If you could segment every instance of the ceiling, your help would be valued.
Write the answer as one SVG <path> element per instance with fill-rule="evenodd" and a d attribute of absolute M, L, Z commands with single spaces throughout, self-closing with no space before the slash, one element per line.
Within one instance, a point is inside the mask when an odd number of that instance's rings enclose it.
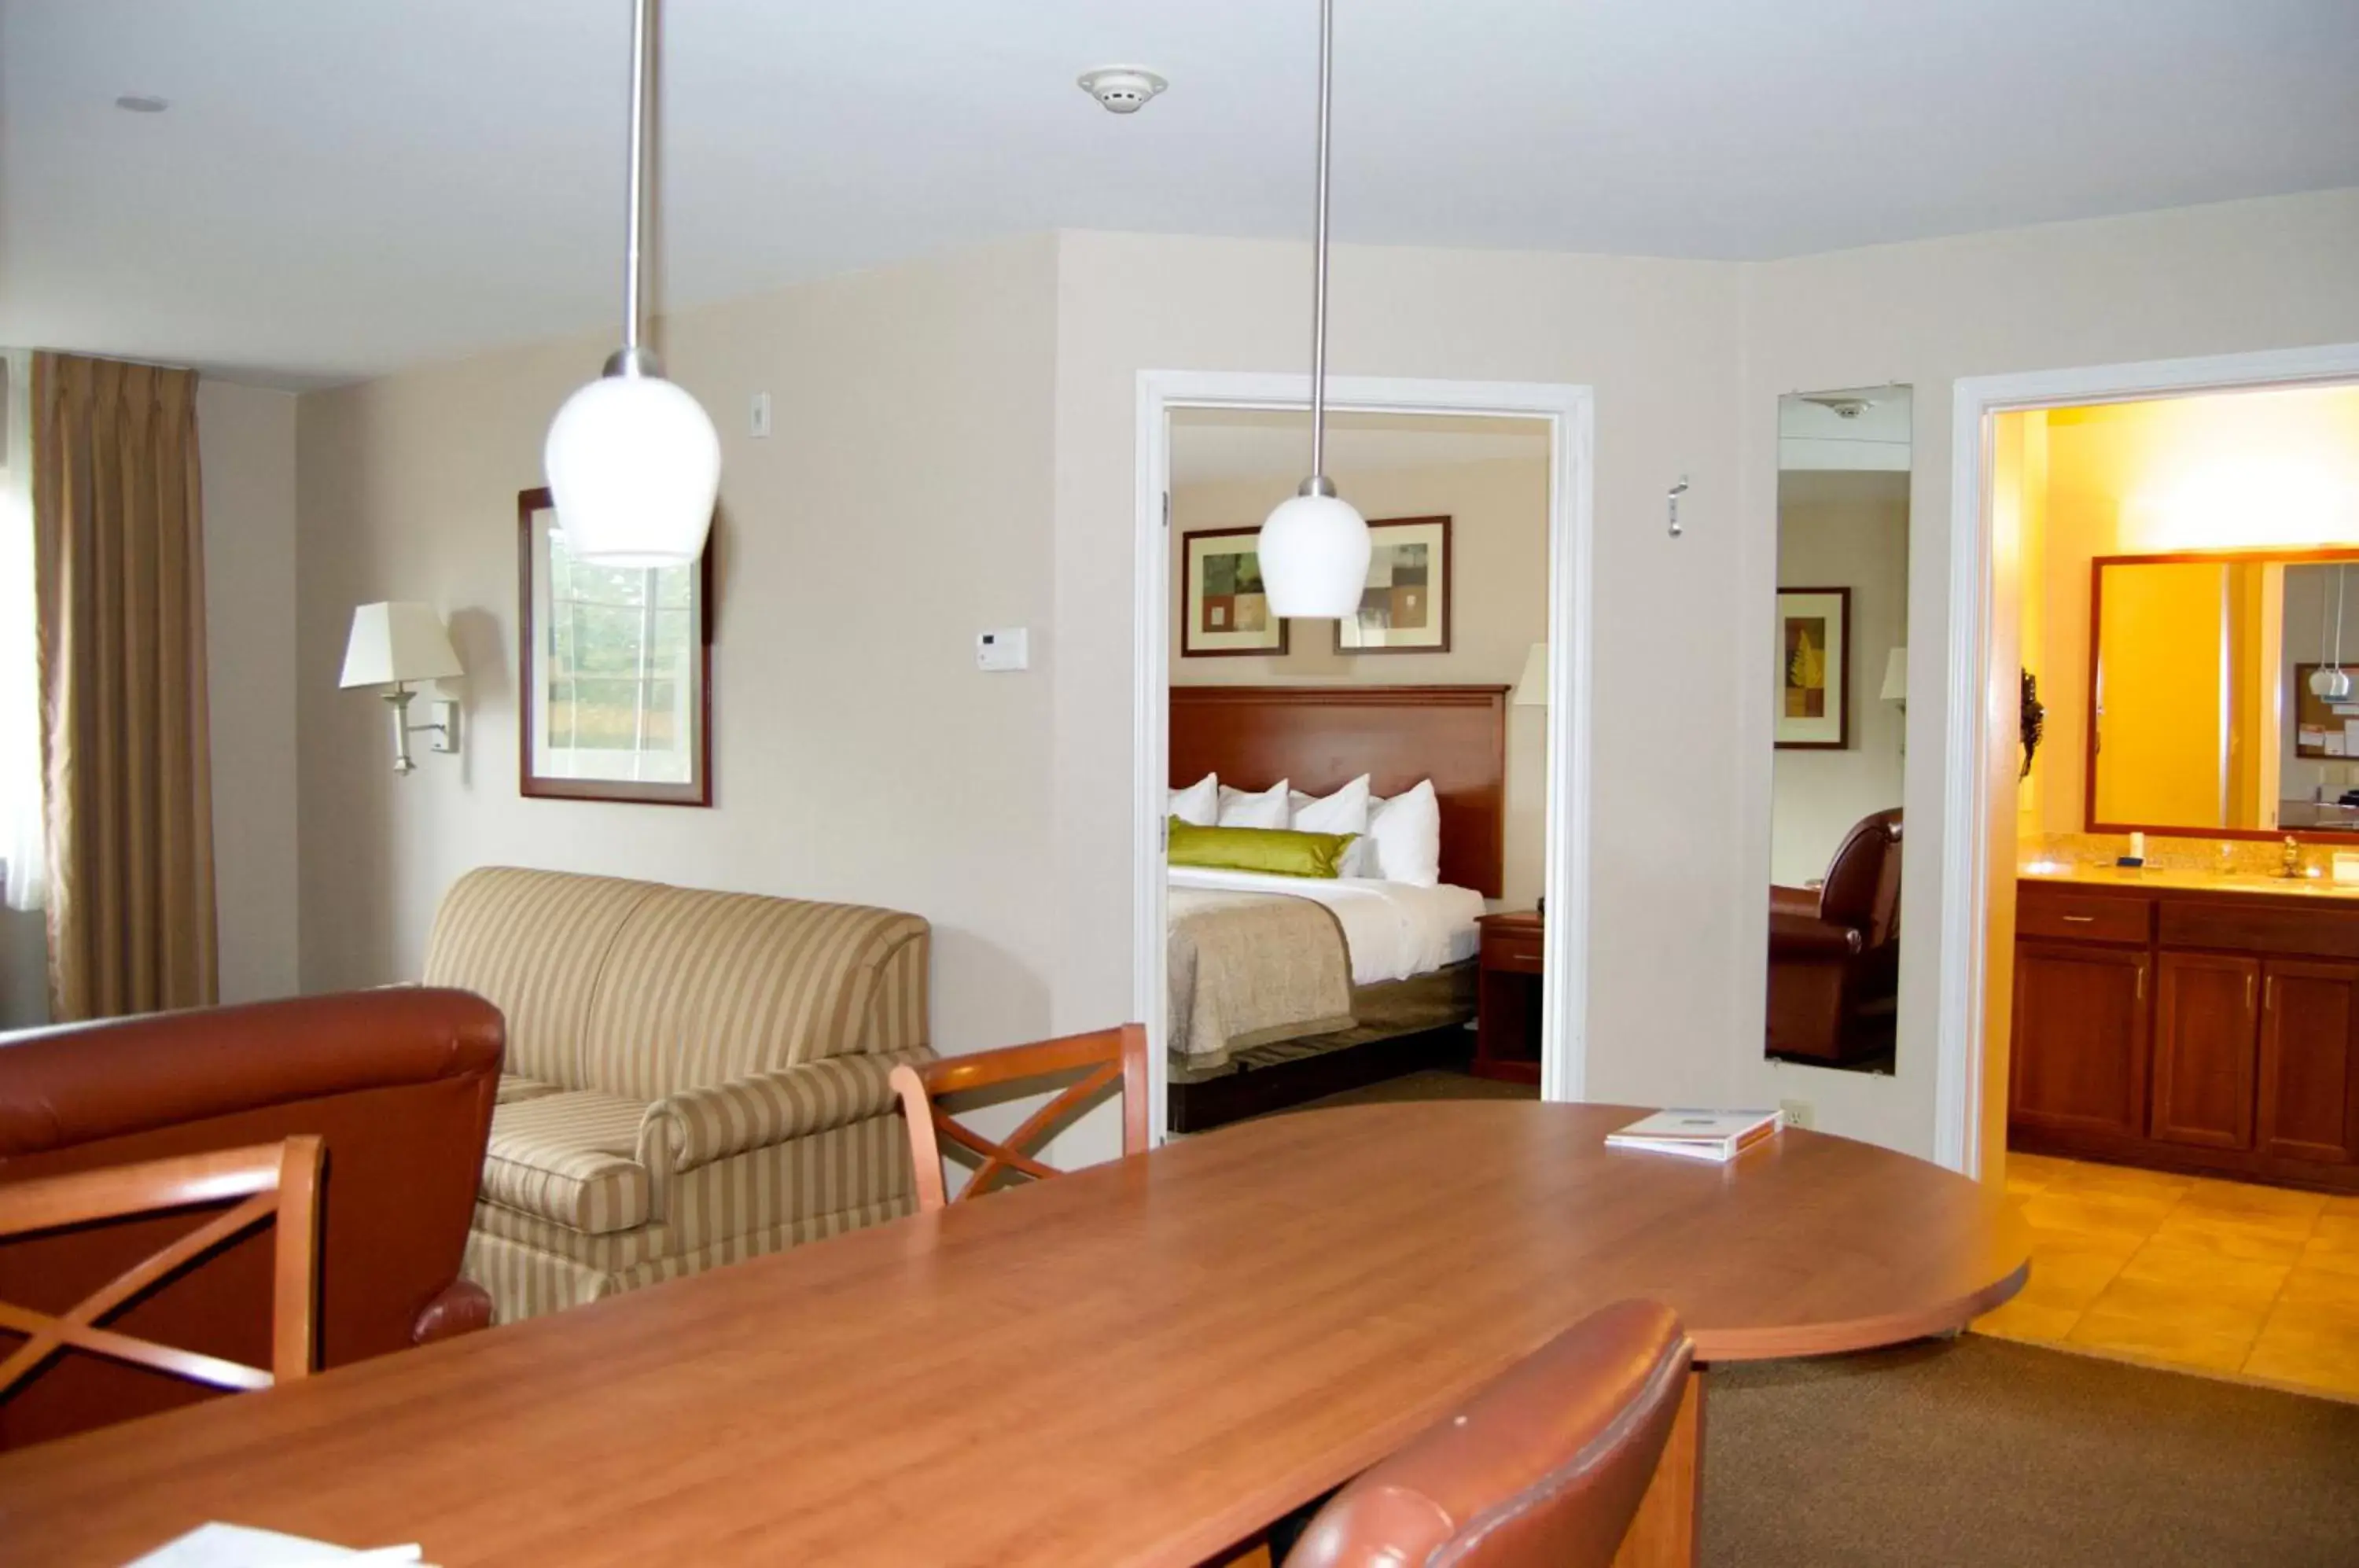
<path fill-rule="evenodd" d="M 1546 420 L 1481 416 L 1386 414 L 1339 410 L 1328 414 L 1325 468 L 1335 476 L 1507 460 L 1546 463 L 1551 456 L 1550 428 Z M 1175 485 L 1231 481 L 1277 481 L 1290 487 L 1309 471 L 1309 419 L 1307 411 L 1180 408 L 1171 414 L 1170 479 Z"/>
<path fill-rule="evenodd" d="M 1335 231 L 1342 241 L 1753 258 L 2359 182 L 2359 5 L 2348 0 L 1343 0 L 1337 23 Z M 615 310 L 627 10 L 621 0 L 0 0 L 0 340 L 172 360 L 290 386 L 316 385 L 609 322 Z M 664 305 L 688 305 L 987 238 L 1062 226 L 1294 237 L 1307 231 L 1316 11 L 1310 0 L 689 0 L 666 16 L 659 278 Z M 1081 69 L 1119 60 L 1161 70 L 1172 89 L 1134 117 L 1109 116 L 1072 83 Z M 135 115 L 112 105 L 120 93 L 164 96 L 168 113 Z"/>

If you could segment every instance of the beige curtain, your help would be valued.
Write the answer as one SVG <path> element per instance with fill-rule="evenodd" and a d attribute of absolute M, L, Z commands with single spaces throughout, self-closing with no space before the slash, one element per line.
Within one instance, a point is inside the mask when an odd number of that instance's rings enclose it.
<path fill-rule="evenodd" d="M 208 1004 L 217 996 L 200 484 L 194 373 L 44 352 L 33 363 L 34 505 L 38 655 L 50 886 L 48 903 L 52 1016 L 60 1022 Z"/>

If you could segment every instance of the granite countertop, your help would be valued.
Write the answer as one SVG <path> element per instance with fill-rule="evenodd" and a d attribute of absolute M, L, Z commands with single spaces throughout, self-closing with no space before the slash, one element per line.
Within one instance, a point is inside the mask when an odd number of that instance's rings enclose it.
<path fill-rule="evenodd" d="M 2188 867 L 2148 866 L 2130 868 L 2075 862 L 2035 861 L 2017 867 L 2022 879 L 2063 884 L 2189 891 L 2302 897 L 2359 901 L 2359 884 L 2338 884 L 2326 876 L 2312 874 L 2297 878 L 2248 872 L 2217 872 Z"/>

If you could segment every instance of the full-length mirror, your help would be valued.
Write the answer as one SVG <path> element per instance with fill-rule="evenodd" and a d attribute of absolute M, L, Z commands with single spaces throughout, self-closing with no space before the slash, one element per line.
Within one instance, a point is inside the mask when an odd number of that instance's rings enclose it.
<path fill-rule="evenodd" d="M 1771 1057 L 1870 1071 L 1893 1071 L 1908 655 L 1907 611 L 1910 539 L 1911 398 L 1908 387 L 1885 386 L 1787 396 L 1780 400 L 1777 605 L 1772 691 L 1774 738 L 1767 1049 Z"/>
<path fill-rule="evenodd" d="M 2086 822 L 2091 833 L 2144 832 L 2221 836 L 2359 833 L 2359 550 L 2305 550 L 2110 557 L 2093 561 L 2090 615 L 2093 677 L 2087 721 Z"/>

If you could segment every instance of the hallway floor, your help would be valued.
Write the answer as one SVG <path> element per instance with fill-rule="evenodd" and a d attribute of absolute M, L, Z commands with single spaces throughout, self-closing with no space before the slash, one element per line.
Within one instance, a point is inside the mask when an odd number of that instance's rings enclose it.
<path fill-rule="evenodd" d="M 2006 1181 L 2033 1233 L 2032 1277 L 2017 1298 L 1974 1323 L 1983 1334 L 2359 1399 L 2359 1196 L 2335 1196 L 2010 1152 Z"/>

